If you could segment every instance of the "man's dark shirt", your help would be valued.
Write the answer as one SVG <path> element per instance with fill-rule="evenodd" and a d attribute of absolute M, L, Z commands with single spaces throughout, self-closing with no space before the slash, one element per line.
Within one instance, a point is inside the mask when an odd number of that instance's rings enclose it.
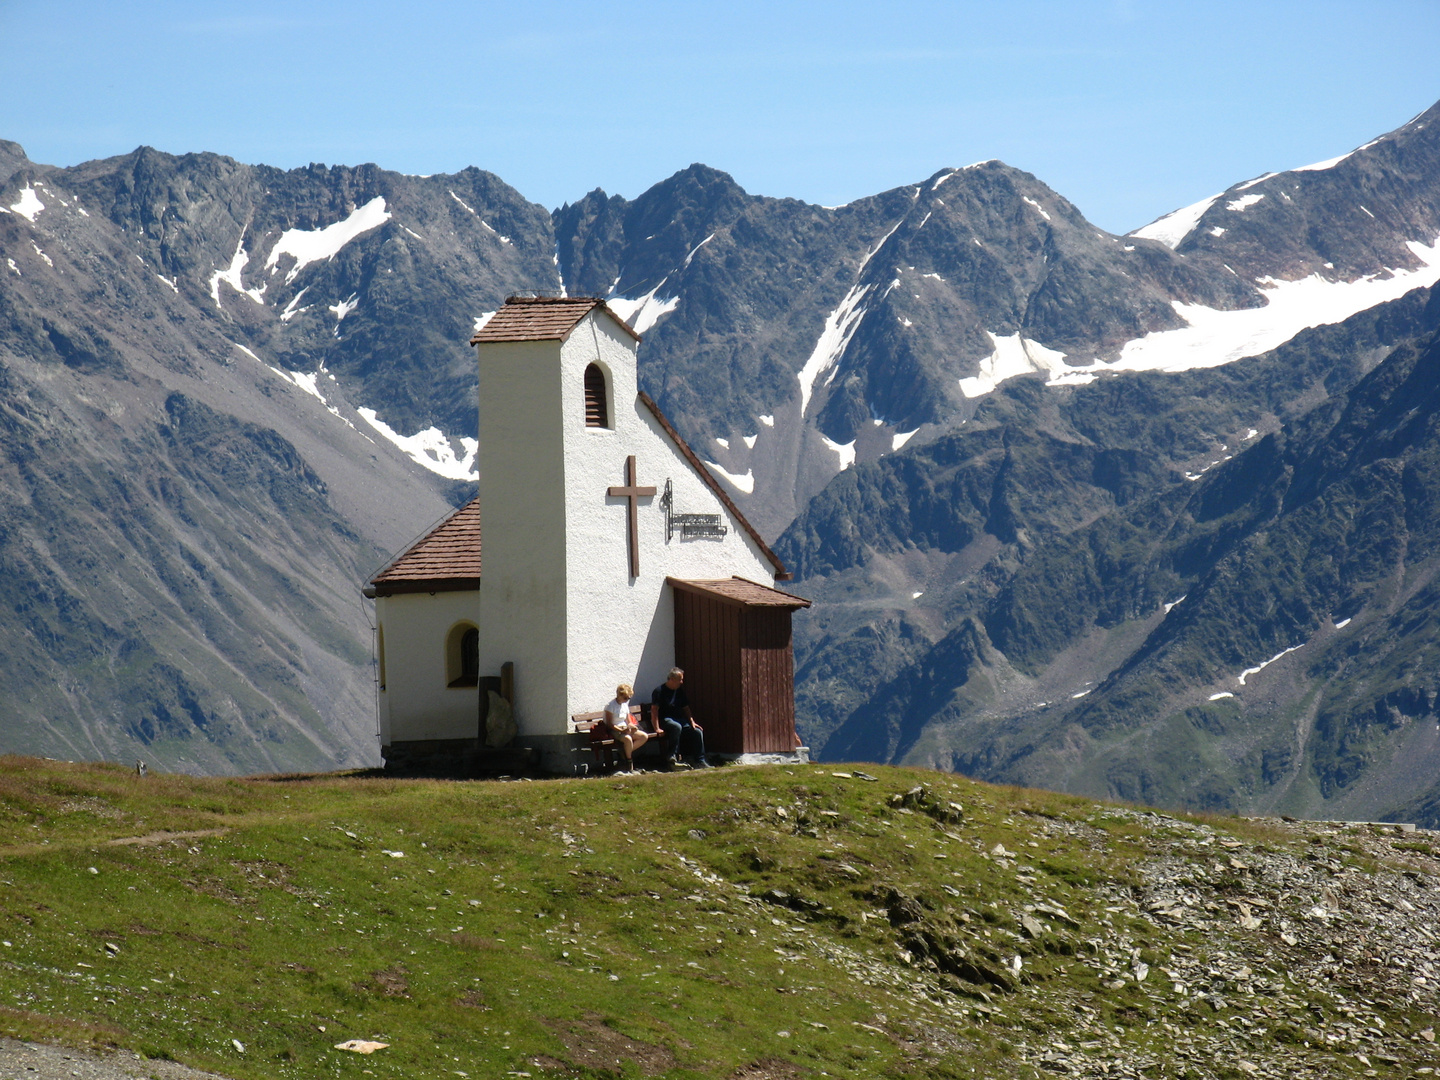
<path fill-rule="evenodd" d="M 652 691 L 651 704 L 658 706 L 661 718 L 685 722 L 685 712 L 689 707 L 688 698 L 683 685 L 672 690 L 667 684 L 663 683 Z"/>

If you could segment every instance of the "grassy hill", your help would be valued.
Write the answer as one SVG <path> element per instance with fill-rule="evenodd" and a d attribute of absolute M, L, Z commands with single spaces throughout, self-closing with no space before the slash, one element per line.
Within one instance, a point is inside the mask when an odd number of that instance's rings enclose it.
<path fill-rule="evenodd" d="M 770 767 L 576 781 L 455 783 L 346 777 L 203 779 L 12 757 L 0 760 L 0 1033 L 86 1045 L 117 1045 L 238 1077 L 658 1076 L 728 1077 L 1133 1075 L 1175 1077 L 1426 1075 L 1435 1067 L 1439 838 L 1390 826 L 1339 826 L 1167 815 L 1054 794 L 986 786 L 957 777 L 895 768 Z M 335 1048 L 352 1038 L 389 1043 L 368 1057 Z"/>

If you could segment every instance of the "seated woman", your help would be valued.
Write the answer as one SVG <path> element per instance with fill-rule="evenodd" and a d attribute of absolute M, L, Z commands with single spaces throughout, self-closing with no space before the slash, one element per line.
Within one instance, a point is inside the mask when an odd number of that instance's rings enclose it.
<path fill-rule="evenodd" d="M 605 707 L 605 721 L 611 730 L 616 741 L 623 749 L 626 764 L 625 771 L 633 771 L 633 753 L 646 743 L 650 736 L 632 721 L 628 703 L 633 696 L 633 689 L 629 684 L 621 683 L 616 687 L 616 698 Z"/>

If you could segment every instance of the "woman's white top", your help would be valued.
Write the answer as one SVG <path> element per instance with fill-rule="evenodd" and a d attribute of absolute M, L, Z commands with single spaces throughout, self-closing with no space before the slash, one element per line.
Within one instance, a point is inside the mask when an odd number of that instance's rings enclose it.
<path fill-rule="evenodd" d="M 605 708 L 607 722 L 613 728 L 628 727 L 630 720 L 629 702 L 623 704 L 617 699 L 612 700 Z"/>

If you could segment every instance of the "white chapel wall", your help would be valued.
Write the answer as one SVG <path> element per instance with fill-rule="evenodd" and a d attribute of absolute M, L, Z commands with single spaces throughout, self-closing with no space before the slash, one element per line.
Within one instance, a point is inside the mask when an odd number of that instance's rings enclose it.
<path fill-rule="evenodd" d="M 381 745 L 420 740 L 475 738 L 478 727 L 478 690 L 474 687 L 449 689 L 446 661 L 446 639 L 457 623 L 479 624 L 478 592 L 471 590 L 436 593 L 411 593 L 376 598 L 377 619 L 384 636 L 386 688 L 381 693 Z"/>
<path fill-rule="evenodd" d="M 479 347 L 479 483 L 482 548 L 479 659 L 481 676 L 498 675 L 504 662 L 515 664 L 515 719 L 522 735 L 546 734 L 565 730 L 566 707 L 565 460 L 563 451 L 560 342 L 489 343 Z"/>
<path fill-rule="evenodd" d="M 603 708 L 619 681 L 632 682 L 642 702 L 674 663 L 673 600 L 664 578 L 724 578 L 735 574 L 766 585 L 774 581 L 774 566 L 724 508 L 637 396 L 635 343 L 606 316 L 591 314 L 573 331 L 562 350 L 563 420 L 568 521 L 566 529 L 568 667 L 565 680 L 566 705 L 543 732 L 561 733 L 569 714 Z M 637 456 L 636 484 L 656 487 L 657 495 L 639 501 L 640 576 L 630 578 L 627 539 L 627 501 L 605 495 L 607 487 L 624 485 L 626 456 Z M 729 531 L 723 539 L 667 537 L 661 498 L 667 478 L 672 481 L 676 512 L 720 514 Z M 584 427 L 583 374 L 596 355 L 611 379 L 612 430 Z"/>

